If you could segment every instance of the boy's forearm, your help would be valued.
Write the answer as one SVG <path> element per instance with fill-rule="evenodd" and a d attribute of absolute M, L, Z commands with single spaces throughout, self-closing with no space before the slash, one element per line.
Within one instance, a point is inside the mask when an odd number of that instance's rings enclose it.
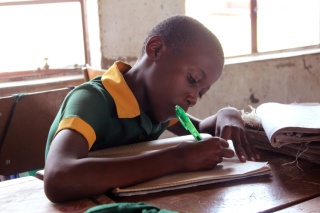
<path fill-rule="evenodd" d="M 102 164 L 103 168 L 109 168 L 102 173 L 102 179 L 107 180 L 104 186 L 108 191 L 116 187 L 123 187 L 135 184 L 159 177 L 165 175 L 181 171 L 181 166 L 178 160 L 178 153 L 175 147 L 171 148 L 167 148 L 163 150 L 148 153 L 139 155 L 138 156 L 108 159 L 102 159 L 92 158 L 87 159 L 89 164 L 91 160 L 92 166 Z"/>
<path fill-rule="evenodd" d="M 211 116 L 210 116 L 204 119 L 199 123 L 199 127 L 198 127 L 200 132 L 203 133 L 207 133 L 213 135 L 211 136 L 215 136 L 216 135 L 215 131 L 216 129 L 216 125 L 217 115 L 216 114 Z"/>
<path fill-rule="evenodd" d="M 163 150 L 134 157 L 118 158 L 94 158 L 72 159 L 62 165 L 66 168 L 59 169 L 57 173 L 51 173 L 46 171 L 45 178 L 45 182 L 50 181 L 46 185 L 48 190 L 54 190 L 54 193 L 59 193 L 59 196 L 53 196 L 52 202 L 58 202 L 96 195 L 104 193 L 117 187 L 123 187 L 146 181 L 158 177 L 180 171 L 179 159 L 175 148 L 170 148 Z"/>
<path fill-rule="evenodd" d="M 208 133 L 212 135 L 213 136 L 217 136 L 216 130 L 218 126 L 219 127 L 224 126 L 229 124 L 236 120 L 241 120 L 241 116 L 239 110 L 233 107 L 223 107 L 225 108 L 221 108 L 217 113 L 202 120 L 201 121 L 199 124 L 199 131 L 203 133 Z"/>

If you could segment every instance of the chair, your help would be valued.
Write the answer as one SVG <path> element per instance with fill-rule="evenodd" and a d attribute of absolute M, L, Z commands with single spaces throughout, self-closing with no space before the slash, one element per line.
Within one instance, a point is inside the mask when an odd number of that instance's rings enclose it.
<path fill-rule="evenodd" d="M 52 90 L 35 93 L 21 94 L 8 97 L 0 98 L 0 175 L 8 176 L 33 170 L 41 169 L 44 167 L 46 139 L 51 125 L 65 97 L 70 90 L 70 88 L 64 88 L 62 89 Z"/>

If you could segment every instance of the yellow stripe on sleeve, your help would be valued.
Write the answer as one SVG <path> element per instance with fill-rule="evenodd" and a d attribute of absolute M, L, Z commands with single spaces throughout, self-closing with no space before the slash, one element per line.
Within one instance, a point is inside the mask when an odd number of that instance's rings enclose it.
<path fill-rule="evenodd" d="M 168 127 L 172 126 L 178 122 L 179 121 L 178 118 L 172 118 L 174 119 L 170 120 Z"/>
<path fill-rule="evenodd" d="M 60 121 L 58 128 L 55 134 L 64 129 L 72 129 L 78 132 L 84 136 L 88 142 L 89 149 L 89 151 L 96 139 L 96 135 L 94 130 L 90 125 L 80 118 L 75 116 L 71 117 L 65 118 L 64 119 Z"/>

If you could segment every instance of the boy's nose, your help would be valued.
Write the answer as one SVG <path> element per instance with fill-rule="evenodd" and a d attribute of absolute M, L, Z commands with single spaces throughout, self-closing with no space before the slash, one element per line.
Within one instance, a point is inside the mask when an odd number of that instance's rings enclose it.
<path fill-rule="evenodd" d="M 189 95 L 187 98 L 187 101 L 189 105 L 189 107 L 192 107 L 196 105 L 197 101 L 197 97 L 193 95 Z"/>

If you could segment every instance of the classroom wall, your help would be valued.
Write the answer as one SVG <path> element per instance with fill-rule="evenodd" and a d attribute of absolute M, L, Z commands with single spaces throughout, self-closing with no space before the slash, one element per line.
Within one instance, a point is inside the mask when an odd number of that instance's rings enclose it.
<path fill-rule="evenodd" d="M 155 24 L 172 15 L 185 14 L 184 0 L 138 0 L 140 1 L 132 0 L 99 0 L 98 4 L 100 20 L 100 32 L 102 57 L 101 62 L 102 67 L 109 67 L 116 60 L 122 60 L 132 64 L 136 61 L 145 38 L 148 32 Z"/>
<path fill-rule="evenodd" d="M 318 50 L 318 53 L 296 56 L 292 56 L 284 54 L 279 54 L 276 59 L 258 58 L 245 58 L 237 62 L 230 60 L 226 60 L 226 65 L 223 73 L 220 79 L 194 108 L 190 109 L 191 113 L 200 118 L 203 118 L 214 113 L 221 108 L 227 106 L 233 106 L 239 109 L 249 110 L 248 104 L 255 107 L 264 102 L 272 101 L 285 103 L 300 102 L 320 102 L 320 54 Z M 104 69 L 108 67 L 116 60 L 122 60 L 132 65 L 138 57 L 145 36 L 150 28 L 163 19 L 172 15 L 180 14 L 184 14 L 184 0 L 146 0 L 142 1 L 130 0 L 98 0 L 100 23 L 101 50 L 102 54 L 101 65 Z"/>
<path fill-rule="evenodd" d="M 189 111 L 201 118 L 202 118 L 214 113 L 222 107 L 229 106 L 233 106 L 239 109 L 243 109 L 246 111 L 250 111 L 249 105 L 256 107 L 260 104 L 266 102 L 295 103 L 293 102 L 320 102 L 320 53 L 295 56 L 289 56 L 276 59 L 266 59 L 255 61 L 236 63 L 230 63 L 227 59 L 227 63 L 221 77 L 216 84 L 213 85 L 209 91 L 203 98 L 195 108 Z"/>

